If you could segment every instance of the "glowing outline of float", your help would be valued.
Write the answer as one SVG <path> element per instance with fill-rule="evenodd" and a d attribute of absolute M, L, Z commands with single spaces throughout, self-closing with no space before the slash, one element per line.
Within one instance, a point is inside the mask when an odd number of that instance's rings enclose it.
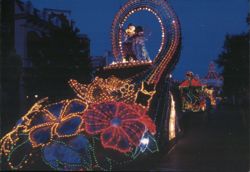
<path fill-rule="evenodd" d="M 126 3 L 118 12 L 115 17 L 112 24 L 112 30 L 111 34 L 112 40 L 112 51 L 115 58 L 116 59 L 120 58 L 118 57 L 123 54 L 122 47 L 122 28 L 124 24 L 131 15 L 137 12 L 143 11 L 147 11 L 153 14 L 157 18 L 161 28 L 162 34 L 162 38 L 161 45 L 157 54 L 153 61 L 153 66 L 155 67 L 151 73 L 146 79 L 148 83 L 153 83 L 156 85 L 160 79 L 160 77 L 165 69 L 170 66 L 168 65 L 173 58 L 177 48 L 178 48 L 180 41 L 180 35 L 181 37 L 180 30 L 179 21 L 177 17 L 165 0 L 131 0 Z M 169 28 L 169 31 L 166 29 Z"/>

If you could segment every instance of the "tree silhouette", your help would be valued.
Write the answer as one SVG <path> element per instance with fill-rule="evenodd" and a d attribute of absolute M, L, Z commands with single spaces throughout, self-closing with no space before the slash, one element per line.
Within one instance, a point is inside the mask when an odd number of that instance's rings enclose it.
<path fill-rule="evenodd" d="M 28 56 L 33 66 L 26 73 L 25 86 L 27 94 L 33 95 L 37 94 L 41 97 L 48 96 L 52 98 L 59 98 L 71 95 L 72 93 L 68 85 L 68 80 L 72 78 L 82 81 L 89 81 L 91 77 L 90 48 L 89 43 L 90 42 L 88 38 L 79 36 L 79 29 L 74 27 L 64 18 L 62 18 L 62 22 L 60 27 L 56 27 L 52 28 L 50 34 L 45 34 L 39 35 L 32 32 L 28 34 Z"/>
<path fill-rule="evenodd" d="M 4 133 L 9 130 L 12 126 L 11 126 L 15 121 L 15 117 L 20 117 L 16 114 L 19 114 L 20 100 L 20 96 L 19 98 L 20 93 L 19 90 L 21 73 L 22 63 L 20 56 L 16 54 L 15 50 L 10 50 L 10 51 L 7 55 L 2 57 L 1 74 L 1 90 L 2 88 L 1 97 L 1 120 L 6 123 L 2 124 L 2 125 L 6 126 L 1 128 L 3 133 Z"/>
<path fill-rule="evenodd" d="M 239 35 L 227 35 L 224 44 L 224 50 L 219 56 L 216 62 L 219 66 L 223 68 L 223 72 L 222 72 L 224 79 L 224 88 L 223 88 L 225 95 L 230 96 L 236 96 L 240 95 L 242 91 L 249 91 L 249 56 L 248 52 L 249 48 L 249 40 L 248 33 L 243 33 Z"/>

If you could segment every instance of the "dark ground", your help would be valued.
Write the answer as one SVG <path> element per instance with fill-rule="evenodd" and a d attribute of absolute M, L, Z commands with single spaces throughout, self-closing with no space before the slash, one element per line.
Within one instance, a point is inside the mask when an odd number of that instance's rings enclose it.
<path fill-rule="evenodd" d="M 162 157 L 159 163 L 154 164 L 150 171 L 155 171 L 184 172 L 188 171 L 221 172 L 246 172 L 250 171 L 249 150 L 249 128 L 243 125 L 242 116 L 239 110 L 229 107 L 223 107 L 216 111 L 207 118 L 205 118 L 205 115 L 199 113 L 191 115 L 189 119 L 188 128 L 182 137 L 170 152 Z"/>

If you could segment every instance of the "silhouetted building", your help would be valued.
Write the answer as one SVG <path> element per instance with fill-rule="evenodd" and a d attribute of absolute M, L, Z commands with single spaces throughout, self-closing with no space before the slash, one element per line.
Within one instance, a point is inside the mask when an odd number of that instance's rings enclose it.
<path fill-rule="evenodd" d="M 74 26 L 74 21 L 70 20 L 71 11 L 65 10 L 50 9 L 46 8 L 42 10 L 37 9 L 33 7 L 31 1 L 23 2 L 19 0 L 2 0 L 1 3 L 1 10 L 2 18 L 1 22 L 2 38 L 2 54 L 3 58 L 2 60 L 2 64 L 6 68 L 1 69 L 3 74 L 2 79 L 3 91 L 6 95 L 1 95 L 6 99 L 3 105 L 9 104 L 9 102 L 14 102 L 14 106 L 16 111 L 12 113 L 8 113 L 7 106 L 5 113 L 8 114 L 18 114 L 23 113 L 27 110 L 24 110 L 26 100 L 31 98 L 35 100 L 36 99 L 41 97 L 35 94 L 34 95 L 26 94 L 26 89 L 23 82 L 25 79 L 34 77 L 31 72 L 33 65 L 31 59 L 37 47 L 41 47 L 41 38 L 44 37 L 49 36 L 51 31 L 55 29 L 60 29 L 64 25 L 70 26 L 72 30 L 76 29 Z M 8 82 L 10 75 L 6 71 L 10 70 L 8 64 L 10 61 L 8 56 L 13 55 L 13 53 L 20 58 L 21 69 L 19 81 Z M 82 51 L 87 51 L 88 57 L 90 53 L 90 41 L 87 35 L 79 34 L 78 38 L 82 45 Z M 14 84 L 17 87 L 10 87 Z M 35 53 L 41 53 L 40 51 Z M 12 95 L 10 98 L 10 93 Z M 16 105 L 19 104 L 20 106 Z"/>
<path fill-rule="evenodd" d="M 107 65 L 106 62 L 106 57 L 104 56 L 95 56 L 91 57 L 91 63 L 94 70 L 94 71 L 98 71 L 99 70 L 105 66 Z"/>

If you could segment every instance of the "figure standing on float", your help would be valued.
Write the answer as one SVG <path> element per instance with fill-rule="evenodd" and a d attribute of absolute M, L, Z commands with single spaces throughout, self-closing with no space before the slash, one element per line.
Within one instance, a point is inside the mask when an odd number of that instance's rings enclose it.
<path fill-rule="evenodd" d="M 139 26 L 135 26 L 131 24 L 129 24 L 127 29 L 125 31 L 125 39 L 123 43 L 123 55 L 126 61 L 136 60 L 143 61 L 150 61 L 150 58 L 146 49 L 145 44 L 145 40 L 143 27 Z"/>

